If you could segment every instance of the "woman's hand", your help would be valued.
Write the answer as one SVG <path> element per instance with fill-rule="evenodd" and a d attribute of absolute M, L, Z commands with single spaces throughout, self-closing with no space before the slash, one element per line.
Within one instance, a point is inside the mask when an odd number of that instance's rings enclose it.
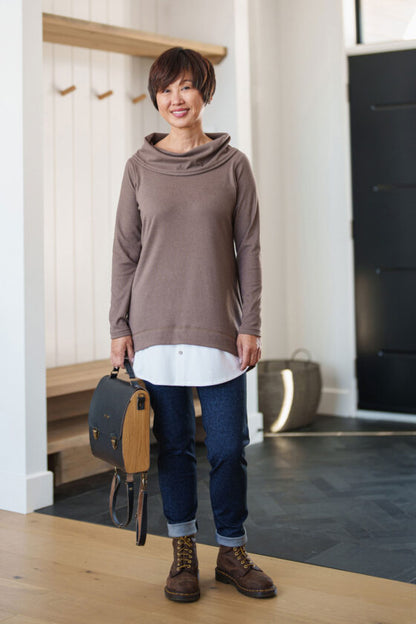
<path fill-rule="evenodd" d="M 261 357 L 261 339 L 256 336 L 245 334 L 239 334 L 237 340 L 237 349 L 241 365 L 240 366 L 241 370 L 245 370 L 249 366 L 255 366 Z"/>
<path fill-rule="evenodd" d="M 111 342 L 111 356 L 110 356 L 112 365 L 119 368 L 124 366 L 124 361 L 126 353 L 129 360 L 133 364 L 134 354 L 133 343 L 131 335 L 127 335 L 119 338 L 113 339 Z"/>

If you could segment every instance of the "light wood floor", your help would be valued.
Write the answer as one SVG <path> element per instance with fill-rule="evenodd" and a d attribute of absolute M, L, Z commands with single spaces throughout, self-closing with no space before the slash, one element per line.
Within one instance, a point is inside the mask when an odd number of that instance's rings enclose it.
<path fill-rule="evenodd" d="M 26 516 L 0 511 L 0 622 L 11 624 L 131 624 L 182 624 L 187 621 L 199 624 L 244 623 L 315 624 L 416 624 L 416 586 L 387 580 L 261 556 L 254 558 L 275 580 L 279 590 L 278 599 L 256 600 L 242 596 L 233 587 L 214 582 L 216 547 L 198 545 L 200 565 L 201 599 L 197 603 L 185 604 L 172 603 L 163 596 L 163 585 L 171 562 L 171 544 L 167 538 L 149 536 L 145 547 L 135 547 L 134 533 L 35 513 Z"/>

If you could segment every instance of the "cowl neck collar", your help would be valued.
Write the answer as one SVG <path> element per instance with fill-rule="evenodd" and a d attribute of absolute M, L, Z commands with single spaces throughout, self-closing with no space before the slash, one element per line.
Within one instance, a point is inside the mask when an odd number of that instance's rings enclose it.
<path fill-rule="evenodd" d="M 153 133 L 145 137 L 144 145 L 135 153 L 133 158 L 137 160 L 143 167 L 150 170 L 168 175 L 194 175 L 214 169 L 220 166 L 226 162 L 234 155 L 235 151 L 229 144 L 230 140 L 230 136 L 226 133 L 207 133 L 207 135 L 212 141 L 194 148 L 184 153 L 173 153 L 154 146 L 167 135 L 160 133 Z"/>

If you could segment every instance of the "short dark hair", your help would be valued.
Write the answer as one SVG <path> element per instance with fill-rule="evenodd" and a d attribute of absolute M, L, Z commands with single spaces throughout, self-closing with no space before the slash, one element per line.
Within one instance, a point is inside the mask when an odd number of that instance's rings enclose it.
<path fill-rule="evenodd" d="M 199 53 L 193 50 L 180 47 L 174 47 L 167 50 L 158 57 L 152 65 L 149 73 L 148 90 L 152 101 L 156 109 L 158 109 L 156 96 L 158 92 L 163 90 L 185 72 L 189 71 L 192 75 L 193 85 L 200 93 L 205 105 L 210 102 L 215 91 L 216 82 L 214 69 L 212 63 L 206 58 Z"/>

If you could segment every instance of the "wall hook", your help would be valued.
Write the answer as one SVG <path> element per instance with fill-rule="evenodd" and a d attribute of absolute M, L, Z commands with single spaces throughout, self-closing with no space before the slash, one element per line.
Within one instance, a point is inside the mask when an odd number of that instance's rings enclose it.
<path fill-rule="evenodd" d="M 112 95 L 113 95 L 113 91 L 111 90 L 108 91 L 101 94 L 97 94 L 98 99 L 102 100 L 103 99 Z"/>
<path fill-rule="evenodd" d="M 145 99 L 146 98 L 146 94 L 144 93 L 132 99 L 133 104 L 134 103 L 137 103 Z"/>
<path fill-rule="evenodd" d="M 76 90 L 76 86 L 74 85 L 71 86 L 63 90 L 61 90 L 59 91 L 62 96 L 64 96 Z"/>

